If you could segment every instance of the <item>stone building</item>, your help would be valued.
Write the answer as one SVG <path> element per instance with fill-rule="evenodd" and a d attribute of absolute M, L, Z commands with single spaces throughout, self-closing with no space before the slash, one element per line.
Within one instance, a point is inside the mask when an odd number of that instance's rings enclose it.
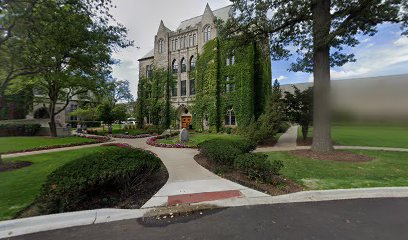
<path fill-rule="evenodd" d="M 204 53 L 205 46 L 210 42 L 218 38 L 216 23 L 217 18 L 227 22 L 232 13 L 232 6 L 228 6 L 212 11 L 208 3 L 205 9 L 203 15 L 195 17 L 182 21 L 176 30 L 173 31 L 167 28 L 161 20 L 156 36 L 154 38 L 154 48 L 139 60 L 139 102 L 143 101 L 140 107 L 143 117 L 144 124 L 158 124 L 151 120 L 157 115 L 164 115 L 160 112 L 154 112 L 155 107 L 149 105 L 150 102 L 155 102 L 160 101 L 168 96 L 169 105 L 176 110 L 177 116 L 175 120 L 176 127 L 185 128 L 191 125 L 197 119 L 207 130 L 214 122 L 222 122 L 221 126 L 235 127 L 239 121 L 238 114 L 231 104 L 224 113 L 218 114 L 202 114 L 201 119 L 198 119 L 198 112 L 193 112 L 192 108 L 201 94 L 207 94 L 197 88 L 204 83 L 198 79 L 200 74 L 203 77 L 206 73 L 200 73 L 196 66 L 200 58 Z M 223 63 L 218 64 L 217 75 L 217 89 L 222 89 L 222 91 L 231 92 L 238 90 L 240 84 L 232 83 L 223 83 L 229 81 L 230 76 L 224 77 L 221 72 L 220 65 L 226 66 L 238 63 L 238 58 L 236 61 L 234 50 L 229 51 L 227 58 L 219 61 Z M 168 88 L 168 92 L 164 89 L 160 89 L 165 95 L 155 94 L 151 90 L 159 85 L 154 79 L 156 70 L 163 69 L 169 72 L 170 84 L 164 84 L 164 88 Z M 271 85 L 269 48 L 257 48 L 262 52 L 266 52 L 265 63 L 270 68 L 266 70 L 268 76 L 265 84 L 259 87 L 267 89 L 262 93 L 268 93 Z M 235 81 L 248 82 L 256 82 L 255 77 L 256 71 L 252 65 L 250 71 L 252 75 L 246 75 L 246 79 L 240 79 L 236 78 Z M 245 91 L 256 92 L 254 88 L 257 84 L 252 84 L 250 89 L 245 89 Z M 222 105 L 220 96 L 215 101 L 215 105 Z M 253 111 L 248 115 L 253 115 L 256 107 L 251 106 L 249 111 Z M 223 95 L 216 91 L 208 94 L 213 95 Z M 264 105 L 251 102 L 250 105 Z M 255 54 L 251 54 L 248 58 L 254 58 Z M 222 47 L 218 45 L 218 51 L 221 51 Z M 156 96 L 159 100 L 150 100 Z M 248 95 L 244 91 L 239 94 Z M 212 62 L 217 61 L 217 59 L 213 59 Z M 211 117 L 213 121 L 209 120 Z"/>

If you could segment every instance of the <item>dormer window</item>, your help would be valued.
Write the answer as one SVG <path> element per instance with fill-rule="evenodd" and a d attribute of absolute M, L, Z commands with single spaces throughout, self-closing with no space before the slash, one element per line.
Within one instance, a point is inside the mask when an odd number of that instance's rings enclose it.
<path fill-rule="evenodd" d="M 211 26 L 206 26 L 204 29 L 204 42 L 209 42 L 207 41 L 211 40 Z"/>

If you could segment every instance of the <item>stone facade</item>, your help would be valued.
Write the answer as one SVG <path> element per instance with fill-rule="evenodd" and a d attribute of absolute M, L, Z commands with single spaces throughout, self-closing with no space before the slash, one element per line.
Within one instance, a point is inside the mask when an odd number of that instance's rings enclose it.
<path fill-rule="evenodd" d="M 232 6 L 228 6 L 212 11 L 208 3 L 202 15 L 181 22 L 178 28 L 173 31 L 167 28 L 161 20 L 156 36 L 154 38 L 154 49 L 152 50 L 139 60 L 139 87 L 141 87 L 140 83 L 140 79 L 147 79 L 152 78 L 153 69 L 164 69 L 170 71 L 175 81 L 169 87 L 170 102 L 171 106 L 177 109 L 177 116 L 176 125 L 180 128 L 185 127 L 185 122 L 191 122 L 195 114 L 190 112 L 191 107 L 194 103 L 196 99 L 196 86 L 197 86 L 195 70 L 195 66 L 199 55 L 203 53 L 205 44 L 213 39 L 217 38 L 218 34 L 215 20 L 220 19 L 227 22 L 232 13 Z M 144 123 L 150 124 L 150 113 L 144 113 Z M 236 125 L 234 114 L 233 119 L 234 126 Z M 247 81 L 255 81 L 252 79 L 247 79 Z M 138 98 L 146 98 L 146 95 L 143 96 Z M 219 78 L 218 81 L 224 81 Z"/>

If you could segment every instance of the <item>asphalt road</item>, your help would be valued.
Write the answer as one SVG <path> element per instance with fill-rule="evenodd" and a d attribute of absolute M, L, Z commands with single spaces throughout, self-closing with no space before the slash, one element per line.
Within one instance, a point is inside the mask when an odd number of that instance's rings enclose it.
<path fill-rule="evenodd" d="M 148 218 L 122 221 L 105 224 L 90 225 L 27 235 L 14 238 L 12 239 L 32 239 L 45 240 L 84 239 L 88 240 L 99 239 L 147 239 L 151 240 L 158 239 L 221 239 L 225 240 L 234 239 L 296 239 L 349 240 L 380 239 L 389 240 L 408 239 L 408 198 L 402 199 L 373 199 L 351 200 L 305 203 L 298 203 L 241 207 L 213 210 L 194 213 L 189 215 L 163 219 Z"/>

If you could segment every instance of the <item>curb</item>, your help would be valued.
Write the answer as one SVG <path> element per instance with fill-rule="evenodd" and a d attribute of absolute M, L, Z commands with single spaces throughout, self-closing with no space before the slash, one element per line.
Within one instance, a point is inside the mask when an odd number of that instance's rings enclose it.
<path fill-rule="evenodd" d="M 11 220 L 0 222 L 0 238 L 13 237 L 33 233 L 53 230 L 78 226 L 88 225 L 140 218 L 145 216 L 150 212 L 149 216 L 156 216 L 159 212 L 154 213 L 156 208 L 146 208 L 144 209 L 136 209 L 132 210 L 124 209 L 102 209 L 74 212 L 49 215 L 19 219 Z M 307 191 L 277 196 L 254 197 L 248 198 L 235 198 L 205 202 L 191 204 L 193 207 L 199 205 L 217 207 L 229 207 L 259 205 L 272 204 L 312 202 L 342 200 L 359 199 L 386 198 L 408 198 L 408 187 L 388 187 L 386 188 L 371 188 L 349 189 L 329 190 Z"/>
<path fill-rule="evenodd" d="M 96 210 L 92 210 L 73 212 L 40 216 L 20 219 L 10 220 L 0 222 L 0 239 L 18 236 L 33 233 L 53 230 L 78 226 L 89 225 L 131 219 L 143 217 L 149 210 L 143 209 L 127 210 L 129 209 L 98 209 Z"/>

